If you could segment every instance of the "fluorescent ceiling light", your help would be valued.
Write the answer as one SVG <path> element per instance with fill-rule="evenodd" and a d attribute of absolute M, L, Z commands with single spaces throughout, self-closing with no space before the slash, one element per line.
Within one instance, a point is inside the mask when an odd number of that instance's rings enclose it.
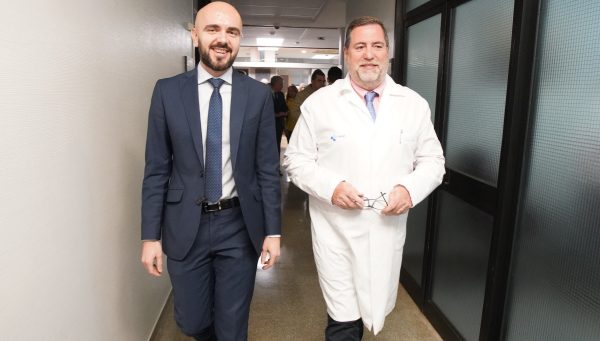
<path fill-rule="evenodd" d="M 283 43 L 284 39 L 282 38 L 256 38 L 257 45 L 262 46 L 281 46 Z"/>
<path fill-rule="evenodd" d="M 317 54 L 312 57 L 312 59 L 321 59 L 325 60 L 332 59 L 337 57 L 337 55 L 331 54 Z"/>
<path fill-rule="evenodd" d="M 278 51 L 279 49 L 279 47 L 257 47 L 258 51 Z"/>

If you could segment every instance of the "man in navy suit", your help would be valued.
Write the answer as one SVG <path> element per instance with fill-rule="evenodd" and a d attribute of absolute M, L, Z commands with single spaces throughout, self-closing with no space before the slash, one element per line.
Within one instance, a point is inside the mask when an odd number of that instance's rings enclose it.
<path fill-rule="evenodd" d="M 276 147 L 273 143 L 275 132 L 271 91 L 268 87 L 233 70 L 231 66 L 239 50 L 242 26 L 241 17 L 234 7 L 224 2 L 211 2 L 198 12 L 192 37 L 201 54 L 201 61 L 195 70 L 166 79 L 159 80 L 155 87 L 150 107 L 146 151 L 146 162 L 142 194 L 142 263 L 150 274 L 160 277 L 163 271 L 162 254 L 164 250 L 174 295 L 176 321 L 184 333 L 198 340 L 246 340 L 249 310 L 259 255 L 264 269 L 272 267 L 279 257 L 281 220 L 280 203 L 279 160 Z"/>

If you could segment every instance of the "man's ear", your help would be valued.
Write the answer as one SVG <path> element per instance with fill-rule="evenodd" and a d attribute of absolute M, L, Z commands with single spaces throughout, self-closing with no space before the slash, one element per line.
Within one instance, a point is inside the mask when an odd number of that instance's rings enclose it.
<path fill-rule="evenodd" d="M 197 48 L 199 44 L 198 43 L 198 35 L 196 29 L 196 27 L 195 27 L 189 32 L 191 32 L 191 36 L 193 43 L 194 47 L 196 47 Z"/>

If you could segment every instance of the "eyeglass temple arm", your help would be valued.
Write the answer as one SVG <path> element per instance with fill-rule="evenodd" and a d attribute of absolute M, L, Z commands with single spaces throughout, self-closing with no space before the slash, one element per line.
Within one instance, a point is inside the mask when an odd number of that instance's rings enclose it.
<path fill-rule="evenodd" d="M 381 196 L 384 201 L 387 207 L 388 203 L 387 200 L 385 198 L 385 193 L 381 192 L 380 191 Z"/>

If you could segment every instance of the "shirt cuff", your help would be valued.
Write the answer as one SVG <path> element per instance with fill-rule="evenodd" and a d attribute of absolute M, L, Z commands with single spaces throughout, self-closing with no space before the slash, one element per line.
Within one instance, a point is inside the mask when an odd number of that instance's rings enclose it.
<path fill-rule="evenodd" d="M 269 238 L 268 237 L 276 238 L 280 238 L 282 236 L 280 235 L 268 235 L 265 237 Z"/>

